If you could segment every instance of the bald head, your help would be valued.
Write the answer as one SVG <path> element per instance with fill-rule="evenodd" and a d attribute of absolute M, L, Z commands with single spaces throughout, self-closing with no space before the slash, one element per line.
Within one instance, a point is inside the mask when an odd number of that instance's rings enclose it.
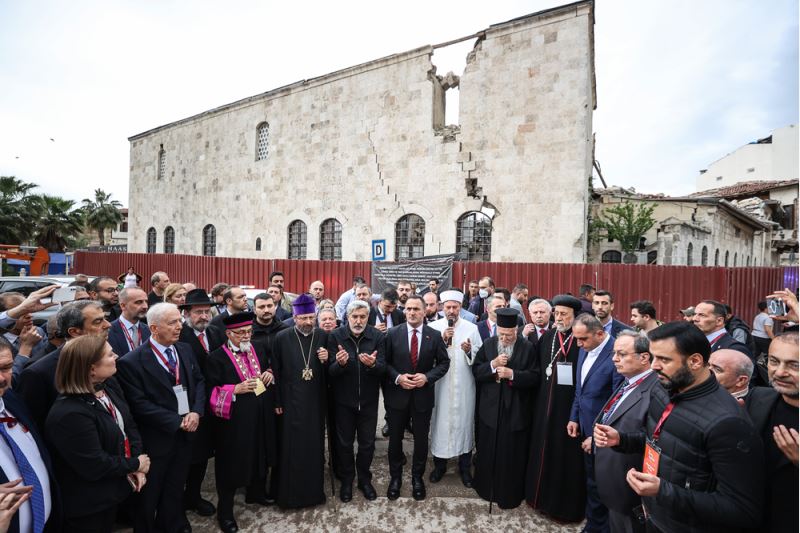
<path fill-rule="evenodd" d="M 722 349 L 711 353 L 709 360 L 709 364 L 717 379 L 721 386 L 725 388 L 728 392 L 735 395 L 748 390 L 750 379 L 753 373 L 753 364 L 749 357 L 743 353 L 735 350 L 727 349 Z"/>

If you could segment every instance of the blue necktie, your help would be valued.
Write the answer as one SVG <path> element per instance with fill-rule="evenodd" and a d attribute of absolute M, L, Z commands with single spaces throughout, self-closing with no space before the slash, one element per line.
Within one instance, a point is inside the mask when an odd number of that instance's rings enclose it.
<path fill-rule="evenodd" d="M 24 485 L 32 486 L 33 490 L 30 499 L 33 518 L 33 533 L 41 533 L 45 525 L 45 510 L 43 490 L 39 479 L 30 463 L 16 442 L 8 434 L 5 423 L 0 423 L 0 434 L 12 451 L 19 470 L 23 480 Z"/>
<path fill-rule="evenodd" d="M 167 347 L 165 351 L 167 358 L 167 365 L 171 374 L 175 377 L 176 375 L 176 361 L 171 347 Z"/>

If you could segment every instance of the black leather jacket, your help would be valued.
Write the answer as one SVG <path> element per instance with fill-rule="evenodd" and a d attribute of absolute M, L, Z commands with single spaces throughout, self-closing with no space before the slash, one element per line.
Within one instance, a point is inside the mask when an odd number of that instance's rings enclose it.
<path fill-rule="evenodd" d="M 621 434 L 618 450 L 630 453 L 644 450 L 646 437 L 651 437 L 669 400 L 676 405 L 663 425 L 657 445 L 661 448 L 658 476 L 661 480 L 658 495 L 642 499 L 654 525 L 663 532 L 736 532 L 758 527 L 761 522 L 764 494 L 764 475 L 762 443 L 748 416 L 731 395 L 719 385 L 712 373 L 704 382 L 670 398 L 661 387 L 653 387 L 645 432 Z"/>
<path fill-rule="evenodd" d="M 330 333 L 327 348 L 329 355 L 329 365 L 328 370 L 333 391 L 333 400 L 337 403 L 353 408 L 377 407 L 380 385 L 386 370 L 384 350 L 385 346 L 385 335 L 374 327 L 367 325 L 360 337 L 356 338 L 352 335 L 347 323 Z M 371 369 L 359 361 L 358 354 L 365 353 L 370 355 L 377 350 L 375 365 Z M 341 366 L 336 360 L 336 354 L 339 350 L 338 345 L 349 353 L 349 360 L 345 366 Z"/>

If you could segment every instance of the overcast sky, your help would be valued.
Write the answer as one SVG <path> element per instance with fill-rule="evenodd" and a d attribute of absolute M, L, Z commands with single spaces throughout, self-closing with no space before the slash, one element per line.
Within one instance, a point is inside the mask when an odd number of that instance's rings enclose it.
<path fill-rule="evenodd" d="M 40 191 L 80 200 L 99 187 L 128 204 L 129 136 L 238 99 L 383 56 L 468 35 L 499 22 L 566 3 L 559 1 L 485 1 L 322 2 L 216 1 L 0 0 L 0 173 L 40 184 Z M 678 0 L 599 0 L 596 4 L 596 66 L 598 105 L 594 118 L 598 158 L 607 183 L 655 193 L 682 194 L 693 192 L 698 171 L 727 153 L 780 127 L 798 121 L 798 6 L 796 0 Z M 448 57 L 434 57 L 440 73 L 464 67 L 463 46 Z"/>

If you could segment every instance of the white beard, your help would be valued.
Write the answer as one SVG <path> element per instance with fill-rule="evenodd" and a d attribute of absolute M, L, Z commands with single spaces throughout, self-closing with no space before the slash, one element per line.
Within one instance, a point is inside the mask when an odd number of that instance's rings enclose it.
<path fill-rule="evenodd" d="M 506 346 L 500 343 L 498 343 L 498 355 L 508 355 L 510 358 L 513 352 L 513 344 L 508 346 Z"/>
<path fill-rule="evenodd" d="M 249 352 L 251 348 L 251 343 L 248 341 L 242 341 L 239 346 L 239 349 L 244 352 Z"/>

